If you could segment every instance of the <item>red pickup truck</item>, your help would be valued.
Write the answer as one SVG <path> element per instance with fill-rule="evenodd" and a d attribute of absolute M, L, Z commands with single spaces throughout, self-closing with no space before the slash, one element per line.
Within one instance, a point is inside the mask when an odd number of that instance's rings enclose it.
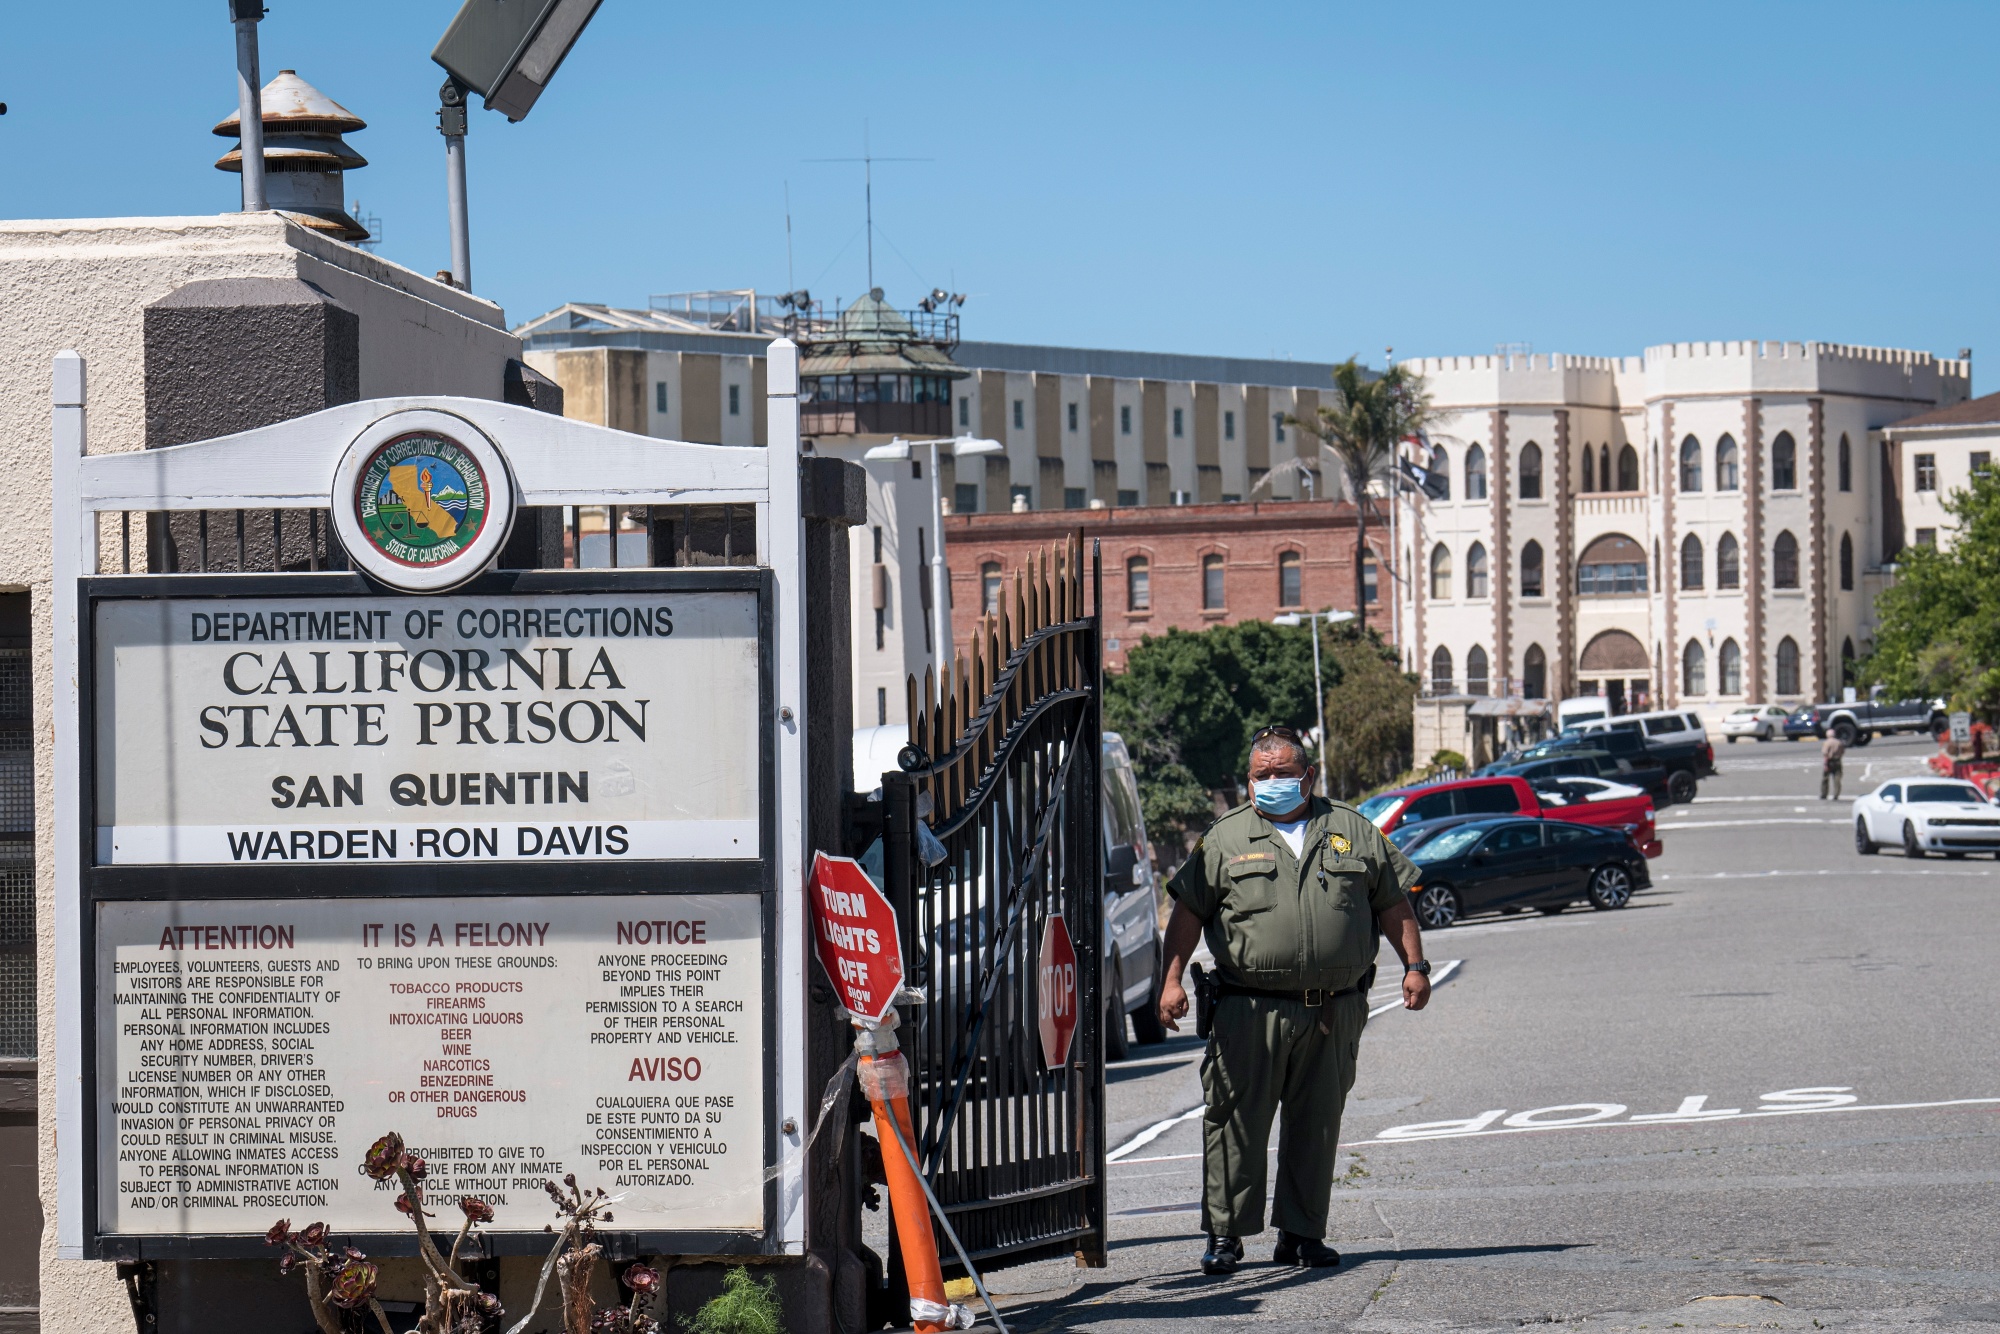
<path fill-rule="evenodd" d="M 1383 792 L 1360 803 L 1358 809 L 1387 833 L 1411 822 L 1513 814 L 1627 829 L 1644 855 L 1650 859 L 1661 855 L 1652 800 L 1642 790 L 1601 779 L 1578 777 L 1549 778 L 1535 785 L 1519 777 L 1486 777 L 1441 782 Z"/>

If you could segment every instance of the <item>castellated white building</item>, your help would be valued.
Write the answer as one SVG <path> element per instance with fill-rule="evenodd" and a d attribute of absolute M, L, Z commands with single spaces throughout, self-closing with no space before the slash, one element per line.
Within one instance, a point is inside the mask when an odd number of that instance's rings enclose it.
<path fill-rule="evenodd" d="M 1660 345 L 1625 359 L 1553 355 L 1453 357 L 1415 360 L 1444 416 L 1434 434 L 1432 468 L 1450 478 L 1447 499 L 1404 498 L 1400 514 L 1399 640 L 1430 694 L 1557 696 L 1607 693 L 1624 709 L 1691 707 L 1713 715 L 1745 703 L 1822 700 L 1845 684 L 1844 662 L 1865 653 L 1874 630 L 1873 603 L 1903 542 L 1903 469 L 1887 427 L 1968 398 L 1971 363 L 1914 351 L 1826 344 L 1751 341 Z"/>

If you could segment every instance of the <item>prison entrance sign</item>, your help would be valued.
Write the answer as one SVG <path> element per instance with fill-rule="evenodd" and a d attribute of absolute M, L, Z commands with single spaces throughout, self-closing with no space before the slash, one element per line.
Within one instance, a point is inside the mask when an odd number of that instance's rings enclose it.
<path fill-rule="evenodd" d="M 431 1190 L 494 1203 L 496 1254 L 545 1249 L 543 1181 L 568 1174 L 621 1195 L 618 1245 L 634 1253 L 799 1255 L 804 1245 L 803 1161 L 784 1125 L 805 1120 L 804 624 L 794 349 L 773 345 L 770 450 L 655 441 L 486 400 L 431 398 L 358 402 L 244 434 L 142 453 L 90 456 L 85 446 L 84 365 L 71 353 L 56 362 L 55 435 L 60 1250 L 66 1258 L 250 1257 L 279 1217 L 318 1219 L 372 1252 L 408 1250 L 387 1190 L 356 1170 L 369 1142 L 394 1129 L 428 1162 Z M 754 557 L 721 567 L 676 565 L 662 536 L 713 508 L 753 517 Z M 604 513 L 614 554 L 631 528 L 651 552 L 633 568 L 583 568 L 580 513 Z M 560 561 L 502 562 L 514 530 L 560 514 Z M 266 568 L 250 570 L 245 532 L 270 534 Z"/>

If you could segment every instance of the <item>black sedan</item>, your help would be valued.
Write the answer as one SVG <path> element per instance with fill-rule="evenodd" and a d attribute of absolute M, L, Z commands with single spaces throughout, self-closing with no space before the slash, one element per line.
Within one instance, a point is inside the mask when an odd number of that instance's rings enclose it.
<path fill-rule="evenodd" d="M 1645 857 L 1623 830 L 1567 822 L 1503 817 L 1469 820 L 1446 827 L 1419 826 L 1398 844 L 1422 874 L 1410 895 L 1413 908 L 1425 929 L 1446 928 L 1468 914 L 1489 911 L 1517 911 L 1529 907 L 1554 915 L 1581 898 L 1600 911 L 1625 907 L 1636 890 L 1651 885 Z"/>

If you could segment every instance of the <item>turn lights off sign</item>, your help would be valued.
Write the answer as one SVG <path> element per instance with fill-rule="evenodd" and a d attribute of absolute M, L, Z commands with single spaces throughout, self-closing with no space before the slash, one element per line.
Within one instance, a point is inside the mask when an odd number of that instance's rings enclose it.
<path fill-rule="evenodd" d="M 810 891 L 814 941 L 818 956 L 847 1011 L 879 1022 L 903 985 L 904 973 L 896 915 L 891 904 L 854 859 L 815 854 Z"/>

